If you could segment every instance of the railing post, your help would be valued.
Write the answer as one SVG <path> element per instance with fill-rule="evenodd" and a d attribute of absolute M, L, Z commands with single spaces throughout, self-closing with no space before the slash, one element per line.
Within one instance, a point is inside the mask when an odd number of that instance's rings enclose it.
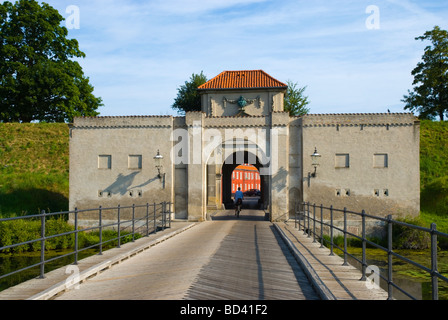
<path fill-rule="evenodd" d="M 304 223 L 303 234 L 306 235 L 307 233 L 306 223 L 307 221 L 307 217 L 309 213 L 309 206 L 310 206 L 309 202 L 307 202 L 306 207 L 306 216 L 304 213 L 303 225 Z M 304 212 L 305 214 L 305 211 Z"/>
<path fill-rule="evenodd" d="M 164 204 L 165 202 L 164 208 L 165 206 L 165 215 L 164 213 L 165 219 L 165 228 L 169 227 L 168 226 L 168 220 L 167 216 L 168 212 L 168 202 L 165 201 Z"/>
<path fill-rule="evenodd" d="M 436 274 L 438 273 L 437 256 L 437 236 L 436 232 L 437 228 L 435 223 L 432 223 L 431 226 L 431 269 L 432 291 L 432 300 L 437 300 L 439 299 L 438 294 L 438 278 Z"/>
<path fill-rule="evenodd" d="M 367 265 L 366 260 L 366 227 L 365 214 L 365 210 L 362 210 L 362 276 L 360 280 L 362 281 L 366 281 L 366 269 Z"/>
<path fill-rule="evenodd" d="M 344 245 L 344 261 L 343 266 L 347 266 L 348 265 L 347 258 L 347 210 L 345 206 L 344 209 Z"/>
<path fill-rule="evenodd" d="M 74 265 L 77 265 L 78 263 L 78 227 L 78 210 L 79 209 L 75 208 L 75 227 L 74 225 L 75 231 L 75 246 L 74 251 L 75 249 L 74 260 Z"/>
<path fill-rule="evenodd" d="M 310 211 L 311 213 L 310 209 L 310 206 L 313 206 L 309 204 L 311 203 L 308 203 L 307 217 L 306 222 L 307 223 L 306 232 L 308 239 L 310 236 Z"/>
<path fill-rule="evenodd" d="M 307 229 L 307 237 L 309 238 L 311 236 L 310 221 L 310 212 L 309 207 L 308 205 L 307 221 L 308 226 Z"/>
<path fill-rule="evenodd" d="M 135 242 L 135 204 L 133 204 L 132 207 L 132 242 Z"/>
<path fill-rule="evenodd" d="M 313 243 L 317 242 L 316 241 L 316 234 L 315 230 L 316 222 L 315 215 L 316 205 L 314 202 L 313 207 Z"/>
<path fill-rule="evenodd" d="M 163 230 L 165 230 L 167 226 L 167 203 L 165 202 L 163 202 L 163 212 L 164 222 L 164 226 Z"/>
<path fill-rule="evenodd" d="M 296 201 L 294 205 L 295 219 L 295 229 L 297 229 L 297 214 L 298 216 L 297 207 L 297 203 Z"/>
<path fill-rule="evenodd" d="M 323 206 L 321 203 L 320 208 L 320 212 L 321 228 L 321 244 L 320 248 L 323 248 L 324 247 L 323 228 Z"/>
<path fill-rule="evenodd" d="M 168 227 L 171 228 L 171 202 L 168 202 L 168 209 L 169 207 L 168 212 L 168 219 L 169 223 Z"/>
<path fill-rule="evenodd" d="M 121 230 L 120 221 L 121 223 L 120 218 L 120 212 L 121 210 L 120 205 L 118 205 L 117 210 L 117 216 L 118 222 L 117 220 L 118 236 L 118 241 L 117 248 L 120 248 L 121 246 Z"/>
<path fill-rule="evenodd" d="M 154 226 L 154 233 L 157 233 L 156 217 L 156 204 L 154 201 L 154 218 L 153 222 Z"/>
<path fill-rule="evenodd" d="M 147 203 L 146 206 L 146 235 L 148 238 L 149 234 L 149 203 Z"/>
<path fill-rule="evenodd" d="M 164 231 L 167 225 L 166 222 L 167 222 L 166 211 L 166 202 L 163 202 L 163 213 L 164 223 L 164 227 L 163 229 Z"/>
<path fill-rule="evenodd" d="M 393 230 L 392 215 L 388 215 L 387 217 L 388 229 L 388 300 L 392 300 L 393 298 L 393 264 L 393 258 L 392 254 L 393 246 Z"/>
<path fill-rule="evenodd" d="M 162 225 L 162 231 L 166 230 L 165 229 L 165 202 L 162 202 L 161 204 L 162 208 L 161 210 L 162 212 L 161 211 Z"/>
<path fill-rule="evenodd" d="M 40 267 L 40 279 L 44 279 L 46 277 L 44 276 L 45 270 L 45 232 L 46 234 L 45 227 L 45 219 L 46 215 L 45 210 L 42 210 L 41 213 L 41 248 Z"/>
<path fill-rule="evenodd" d="M 99 255 L 102 255 L 102 243 L 103 245 L 102 236 L 102 206 L 99 206 L 99 240 L 100 244 L 99 249 Z"/>
<path fill-rule="evenodd" d="M 333 250 L 334 243 L 333 242 L 333 207 L 331 204 L 330 209 L 330 244 L 331 242 L 330 249 L 330 256 L 332 256 L 334 255 Z"/>

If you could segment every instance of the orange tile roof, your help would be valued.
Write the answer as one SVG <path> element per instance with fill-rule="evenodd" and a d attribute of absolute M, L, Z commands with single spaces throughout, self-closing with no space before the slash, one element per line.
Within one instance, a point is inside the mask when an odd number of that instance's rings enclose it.
<path fill-rule="evenodd" d="M 287 85 L 277 80 L 266 73 L 262 70 L 244 70 L 242 71 L 225 71 L 220 74 L 199 87 L 198 90 L 213 89 L 237 89 L 260 88 L 286 88 Z"/>
<path fill-rule="evenodd" d="M 235 168 L 235 170 L 253 171 L 258 171 L 258 170 L 255 166 L 247 164 L 242 164 Z"/>

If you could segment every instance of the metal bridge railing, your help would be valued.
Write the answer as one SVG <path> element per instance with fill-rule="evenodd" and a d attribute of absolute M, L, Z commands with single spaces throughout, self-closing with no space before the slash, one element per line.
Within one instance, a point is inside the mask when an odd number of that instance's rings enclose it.
<path fill-rule="evenodd" d="M 171 203 L 167 202 L 157 203 L 152 204 L 125 206 L 120 206 L 107 208 L 101 206 L 97 208 L 49 213 L 42 211 L 41 214 L 0 219 L 0 224 L 5 222 L 24 219 L 33 220 L 40 220 L 40 238 L 18 243 L 14 243 L 0 248 L 0 253 L 4 250 L 11 249 L 16 247 L 40 242 L 40 262 L 2 275 L 0 275 L 0 279 L 16 274 L 35 267 L 40 267 L 40 279 L 45 278 L 45 265 L 55 260 L 64 258 L 73 254 L 75 266 L 78 262 L 78 256 L 80 252 L 97 247 L 99 251 L 98 255 L 102 255 L 104 245 L 110 242 L 117 241 L 117 248 L 120 248 L 123 237 L 131 237 L 134 243 L 136 233 L 146 236 L 150 234 L 155 233 L 160 229 L 171 228 Z M 73 251 L 50 259 L 45 259 L 46 240 L 69 235 L 74 235 L 74 246 Z M 52 217 L 70 216 L 70 222 L 75 226 L 73 231 L 50 235 L 46 234 L 46 222 Z M 91 246 L 80 248 L 78 238 L 79 234 L 83 232 L 90 232 L 98 229 L 99 235 L 99 242 Z M 97 216 L 97 221 L 93 226 L 84 227 L 80 227 L 80 222 L 84 221 L 79 217 L 84 213 L 89 215 L 90 225 L 92 224 L 92 216 Z M 117 237 L 103 241 L 103 231 L 108 229 L 117 230 Z M 128 229 L 131 230 L 127 233 L 122 233 Z M 103 220 L 107 214 L 108 220 Z"/>
<path fill-rule="evenodd" d="M 343 265 L 347 265 L 347 258 L 349 256 L 361 264 L 362 270 L 362 276 L 360 280 L 366 281 L 366 271 L 368 267 L 366 259 L 366 248 L 367 244 L 386 252 L 388 257 L 387 264 L 387 275 L 383 276 L 379 271 L 377 276 L 386 281 L 387 285 L 388 299 L 393 299 L 393 289 L 398 289 L 401 293 L 414 300 L 418 299 L 393 282 L 393 268 L 392 257 L 397 258 L 414 266 L 426 272 L 431 276 L 432 300 L 438 300 L 438 283 L 439 279 L 448 283 L 448 278 L 440 273 L 438 267 L 438 237 L 443 237 L 448 239 L 448 234 L 437 231 L 436 223 L 432 223 L 430 228 L 421 227 L 392 219 L 392 214 L 385 217 L 374 216 L 366 213 L 363 209 L 362 213 L 350 211 L 345 208 L 341 210 L 330 207 L 312 205 L 308 202 L 304 202 L 296 205 L 295 216 L 295 225 L 299 230 L 303 230 L 305 235 L 312 236 L 315 243 L 319 238 L 322 246 L 327 242 L 330 249 L 330 255 L 334 255 L 334 246 L 342 251 L 344 256 L 344 261 Z M 430 236 L 430 245 L 431 267 L 429 268 L 422 265 L 393 251 L 393 225 L 398 225 L 428 233 Z M 366 234 L 367 230 L 366 221 L 367 218 L 383 222 L 387 236 L 387 248 L 367 239 Z M 347 251 L 347 235 L 361 240 L 362 244 L 362 256 L 361 260 Z M 349 214 L 354 215 L 360 218 L 361 236 L 348 231 L 347 224 Z M 343 244 L 343 248 L 339 247 L 334 241 L 335 230 L 341 232 L 344 238 Z M 343 227 L 342 228 L 335 224 L 336 219 L 335 214 L 342 214 Z M 325 226 L 328 231 L 329 240 L 325 239 L 324 234 Z M 324 221 L 324 209 L 327 217 Z M 369 269 L 369 271 L 376 273 L 374 269 Z M 316 219 L 316 210 L 318 211 Z M 316 232 L 316 228 L 320 229 Z"/>

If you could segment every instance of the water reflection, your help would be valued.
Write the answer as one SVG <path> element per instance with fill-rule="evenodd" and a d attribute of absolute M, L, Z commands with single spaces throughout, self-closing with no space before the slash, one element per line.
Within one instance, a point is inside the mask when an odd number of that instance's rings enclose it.
<path fill-rule="evenodd" d="M 409 278 L 404 278 L 398 273 L 393 271 L 392 276 L 393 282 L 396 286 L 400 288 L 408 294 L 414 298 L 411 298 L 407 295 L 401 292 L 399 289 L 395 288 L 392 289 L 393 295 L 392 293 L 393 299 L 400 300 L 427 300 L 432 298 L 430 297 L 431 291 L 431 282 L 421 282 L 413 280 Z M 367 265 L 373 266 L 377 266 L 379 268 L 381 276 L 380 281 L 380 287 L 387 292 L 388 290 L 388 286 L 387 281 L 382 278 L 387 279 L 388 275 L 387 264 L 385 261 L 381 260 L 370 259 L 366 259 Z M 362 267 L 358 261 L 352 257 L 348 256 L 347 260 L 351 265 L 355 267 L 361 271 Z M 425 288 L 427 290 L 422 290 Z"/>
<path fill-rule="evenodd" d="M 11 254 L 0 254 L 0 276 L 19 270 L 28 266 L 34 265 L 40 263 L 40 252 L 35 253 Z M 39 277 L 40 273 L 40 265 L 32 268 L 22 271 L 10 276 L 0 279 L 0 292 L 8 288 L 29 280 Z M 69 255 L 45 264 L 45 274 L 51 271 L 74 263 L 74 255 Z M 46 252 L 45 260 L 46 260 L 67 254 L 73 251 L 69 250 L 54 250 L 56 251 Z M 91 249 L 89 250 L 81 251 L 78 256 L 79 261 L 80 260 L 98 253 L 99 250 Z"/>

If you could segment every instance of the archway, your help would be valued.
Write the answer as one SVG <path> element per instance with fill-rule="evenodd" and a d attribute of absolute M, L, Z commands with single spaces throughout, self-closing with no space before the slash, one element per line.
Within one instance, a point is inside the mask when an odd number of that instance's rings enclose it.
<path fill-rule="evenodd" d="M 222 166 L 221 182 L 222 202 L 226 209 L 233 208 L 232 191 L 232 174 L 237 167 L 241 165 L 247 164 L 251 165 L 256 168 L 258 174 L 263 166 L 257 157 L 251 153 L 247 151 L 239 151 L 234 153 L 227 158 Z M 260 198 L 257 209 L 266 209 L 268 205 L 269 201 L 269 177 L 264 175 L 260 175 Z"/>

